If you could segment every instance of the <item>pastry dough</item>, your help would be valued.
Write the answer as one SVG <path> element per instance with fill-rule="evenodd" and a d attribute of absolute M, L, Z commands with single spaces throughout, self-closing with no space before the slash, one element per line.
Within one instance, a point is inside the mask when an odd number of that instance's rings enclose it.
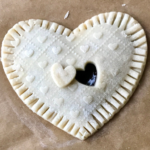
<path fill-rule="evenodd" d="M 34 112 L 46 120 L 75 137 L 84 140 L 100 128 L 113 117 L 115 113 L 123 107 L 133 93 L 138 83 L 143 71 L 146 62 L 147 54 L 147 43 L 145 33 L 143 29 L 139 23 L 127 14 L 124 14 L 120 12 L 111 12 L 97 15 L 86 21 L 72 31 L 58 24 L 44 20 L 36 20 L 32 19 L 27 21 L 22 21 L 13 26 L 5 36 L 2 45 L 2 62 L 4 70 L 9 81 L 15 91 L 23 102 Z M 90 62 L 96 65 L 97 73 L 97 78 L 95 86 L 87 86 L 80 83 L 75 79 L 75 70 L 80 69 L 84 70 L 85 65 Z M 60 74 L 62 82 L 63 78 L 66 82 L 60 85 L 59 83 L 60 77 L 56 74 L 57 70 Z M 62 70 L 70 65 L 71 68 L 69 73 Z M 52 67 L 55 63 L 60 65 L 54 67 Z"/>

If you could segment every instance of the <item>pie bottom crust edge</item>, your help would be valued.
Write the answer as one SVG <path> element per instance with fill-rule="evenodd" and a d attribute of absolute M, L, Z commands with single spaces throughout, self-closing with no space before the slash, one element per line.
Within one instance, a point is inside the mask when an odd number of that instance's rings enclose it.
<path fill-rule="evenodd" d="M 56 23 L 51 22 L 44 20 L 36 20 L 32 19 L 27 21 L 22 21 L 17 24 L 11 29 L 8 32 L 5 36 L 2 45 L 2 62 L 4 70 L 9 81 L 15 91 L 22 101 L 34 112 L 40 116 L 44 119 L 50 122 L 54 125 L 75 137 L 81 140 L 84 140 L 90 136 L 99 129 L 113 117 L 126 103 L 132 95 L 136 88 L 141 77 L 146 63 L 147 55 L 147 43 L 145 33 L 143 29 L 139 23 L 133 18 L 127 14 L 119 12 L 108 12 L 110 13 L 105 13 L 95 16 L 81 24 L 77 28 L 72 31 Z M 30 32 L 30 31 L 34 25 L 38 25 L 40 29 L 41 28 L 47 29 L 58 34 L 68 36 L 76 35 L 79 31 L 81 32 L 89 28 L 93 28 L 96 24 L 105 24 L 114 25 L 121 29 L 126 35 L 126 36 L 130 37 L 132 43 L 134 48 L 134 53 L 137 57 L 132 58 L 133 63 L 129 71 L 124 80 L 126 84 L 120 86 L 112 96 L 111 98 L 101 104 L 102 109 L 92 114 L 94 118 L 95 122 L 88 122 L 83 126 L 79 126 L 75 123 L 60 115 L 55 112 L 51 111 L 44 103 L 39 102 L 38 99 L 34 97 L 27 87 L 23 86 L 23 83 L 17 80 L 18 75 L 16 71 L 13 67 L 13 63 L 12 54 L 11 48 L 15 48 L 19 44 L 18 37 L 22 36 L 26 32 Z M 132 86 L 132 90 L 128 89 L 127 83 Z M 63 31 L 59 30 L 63 27 Z"/>

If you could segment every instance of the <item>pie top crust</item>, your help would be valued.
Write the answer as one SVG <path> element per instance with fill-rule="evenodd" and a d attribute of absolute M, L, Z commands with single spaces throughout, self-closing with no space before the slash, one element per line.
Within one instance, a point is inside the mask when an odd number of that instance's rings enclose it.
<path fill-rule="evenodd" d="M 147 43 L 145 33 L 140 24 L 133 18 L 126 14 L 119 12 L 111 12 L 97 15 L 81 24 L 75 29 L 72 31 L 58 24 L 44 20 L 36 20 L 32 19 L 27 21 L 22 21 L 15 25 L 8 32 L 5 36 L 2 45 L 2 62 L 4 70 L 11 85 L 20 98 L 32 111 L 61 129 L 74 136 L 82 140 L 87 138 L 100 128 L 108 121 L 112 118 L 115 113 L 123 107 L 136 88 L 145 66 L 147 55 Z M 88 62 L 95 64 L 97 71 L 97 79 L 94 87 L 86 86 L 80 83 L 73 78 L 73 80 L 63 87 L 58 87 L 54 81 L 58 82 L 59 78 L 52 77 L 52 74 L 59 69 L 57 67 L 52 70 L 52 66 L 56 63 L 59 63 L 64 68 L 68 66 L 72 66 L 76 69 L 84 69 Z M 60 71 L 61 78 L 65 78 L 65 72 Z M 72 74 L 73 70 L 70 71 Z"/>

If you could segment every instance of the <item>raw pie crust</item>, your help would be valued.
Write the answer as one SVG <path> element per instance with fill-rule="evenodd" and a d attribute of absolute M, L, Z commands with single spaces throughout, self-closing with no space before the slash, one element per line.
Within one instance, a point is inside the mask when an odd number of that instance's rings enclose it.
<path fill-rule="evenodd" d="M 134 91 L 142 74 L 145 65 L 147 54 L 147 43 L 145 33 L 140 24 L 133 18 L 126 14 L 119 12 L 111 12 L 97 15 L 81 24 L 75 29 L 72 31 L 56 23 L 43 20 L 36 20 L 32 19 L 27 21 L 22 21 L 15 25 L 8 32 L 5 36 L 2 45 L 2 64 L 7 77 L 13 88 L 22 101 L 34 112 L 46 120 L 50 122 L 59 128 L 76 137 L 83 140 L 91 135 L 100 128 L 118 112 L 125 104 Z M 97 79 L 94 87 L 84 85 L 75 80 L 74 76 L 64 72 L 59 68 L 60 66 L 64 68 L 69 66 L 76 69 L 84 69 L 88 62 L 94 63 L 97 70 Z M 70 77 L 71 83 L 69 82 L 60 87 L 54 82 L 60 80 L 55 75 L 55 71 L 60 73 L 60 78 L 63 79 L 66 75 Z M 56 68 L 52 69 L 52 66 L 56 63 L 60 64 Z M 54 79 L 52 78 L 52 74 L 54 74 Z"/>

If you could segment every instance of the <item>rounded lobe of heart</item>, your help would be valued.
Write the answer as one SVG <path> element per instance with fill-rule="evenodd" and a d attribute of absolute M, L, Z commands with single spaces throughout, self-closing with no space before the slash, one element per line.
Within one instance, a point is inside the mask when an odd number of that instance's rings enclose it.
<path fill-rule="evenodd" d="M 67 66 L 64 70 L 61 64 L 57 63 L 55 63 L 51 68 L 51 73 L 53 80 L 57 86 L 61 88 L 66 86 L 75 78 L 76 72 L 75 68 L 72 66 Z"/>

